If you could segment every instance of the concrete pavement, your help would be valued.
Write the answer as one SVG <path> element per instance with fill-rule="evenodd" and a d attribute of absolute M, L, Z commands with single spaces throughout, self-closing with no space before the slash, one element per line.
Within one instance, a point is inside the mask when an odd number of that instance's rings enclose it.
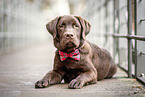
<path fill-rule="evenodd" d="M 138 82 L 134 79 L 127 78 L 127 74 L 118 68 L 118 71 L 114 78 L 110 79 L 105 79 L 101 81 L 100 81 L 96 84 L 90 85 L 85 87 L 81 89 L 68 89 L 67 84 L 64 84 L 54 85 L 44 89 L 35 89 L 34 86 L 35 82 L 43 77 L 45 73 L 52 69 L 53 60 L 55 49 L 53 46 L 52 41 L 47 41 L 49 42 L 38 43 L 40 44 L 30 46 L 26 48 L 3 55 L 0 55 L 0 97 L 145 97 L 145 92 L 143 86 Z"/>

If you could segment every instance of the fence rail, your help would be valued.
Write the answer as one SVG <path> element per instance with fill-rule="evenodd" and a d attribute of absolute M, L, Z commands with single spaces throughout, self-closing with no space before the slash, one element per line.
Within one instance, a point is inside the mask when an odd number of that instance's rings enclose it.
<path fill-rule="evenodd" d="M 143 41 L 145 41 L 145 36 L 141 36 L 133 35 L 125 35 L 116 34 L 112 35 L 113 37 L 118 38 L 125 38 L 138 40 Z"/>

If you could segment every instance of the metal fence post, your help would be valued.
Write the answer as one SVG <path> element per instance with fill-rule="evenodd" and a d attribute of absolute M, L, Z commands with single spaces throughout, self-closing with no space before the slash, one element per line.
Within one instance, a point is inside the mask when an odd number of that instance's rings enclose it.
<path fill-rule="evenodd" d="M 132 41 L 129 37 L 128 39 L 128 76 L 129 78 L 132 77 Z M 131 35 L 132 33 L 132 0 L 128 0 L 127 2 L 128 16 L 128 35 Z"/>
<path fill-rule="evenodd" d="M 115 17 L 116 19 L 115 12 L 115 8 L 116 10 L 115 4 L 115 0 L 113 0 L 113 33 L 114 35 L 116 30 L 115 29 Z M 115 37 L 113 37 L 113 58 L 115 59 L 116 50 Z"/>
<path fill-rule="evenodd" d="M 134 24 L 135 30 L 134 28 L 135 34 L 136 36 L 137 34 L 137 0 L 134 0 L 134 16 L 135 16 L 134 20 Z M 137 78 L 137 40 L 135 40 L 135 78 Z"/>

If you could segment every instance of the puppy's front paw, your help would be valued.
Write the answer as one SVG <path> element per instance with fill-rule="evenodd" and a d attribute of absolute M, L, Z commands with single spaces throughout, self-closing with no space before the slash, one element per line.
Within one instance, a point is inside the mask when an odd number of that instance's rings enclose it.
<path fill-rule="evenodd" d="M 74 79 L 69 83 L 68 87 L 71 89 L 79 89 L 83 87 L 84 86 L 84 82 L 76 79 Z"/>
<path fill-rule="evenodd" d="M 49 84 L 48 80 L 40 80 L 35 83 L 35 88 L 44 88 L 49 86 Z"/>

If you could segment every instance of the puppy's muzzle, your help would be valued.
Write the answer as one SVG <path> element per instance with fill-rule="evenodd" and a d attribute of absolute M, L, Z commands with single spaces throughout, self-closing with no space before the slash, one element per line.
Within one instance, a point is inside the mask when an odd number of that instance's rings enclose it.
<path fill-rule="evenodd" d="M 65 32 L 64 35 L 65 38 L 70 39 L 74 38 L 75 34 L 72 32 Z"/>

